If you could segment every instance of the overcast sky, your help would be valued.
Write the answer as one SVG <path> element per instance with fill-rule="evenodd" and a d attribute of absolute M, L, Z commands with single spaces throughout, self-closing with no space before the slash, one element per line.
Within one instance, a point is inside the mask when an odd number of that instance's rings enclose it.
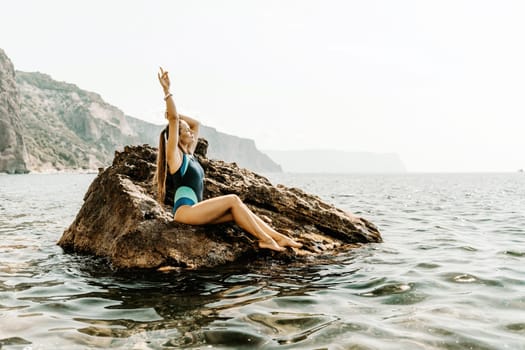
<path fill-rule="evenodd" d="M 170 71 L 177 106 L 180 110 L 223 132 L 254 139 L 260 149 L 284 150 L 313 148 L 398 153 L 410 171 L 515 171 L 525 165 L 525 1 L 442 0 L 358 1 L 303 0 L 257 1 L 244 0 L 226 1 L 39 1 L 14 0 L 2 2 L 0 18 L 0 45 L 18 70 L 44 72 L 58 80 L 73 83 L 84 89 L 100 93 L 105 100 L 132 116 L 157 123 L 163 123 L 163 94 L 156 77 L 159 65 Z"/>

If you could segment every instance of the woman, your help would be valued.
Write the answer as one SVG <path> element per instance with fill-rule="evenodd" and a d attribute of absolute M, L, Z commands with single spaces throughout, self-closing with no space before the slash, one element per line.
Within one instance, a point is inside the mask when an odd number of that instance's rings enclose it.
<path fill-rule="evenodd" d="M 258 239 L 258 247 L 279 251 L 283 251 L 288 247 L 300 248 L 302 245 L 276 231 L 251 211 L 240 199 L 237 195 L 226 195 L 202 201 L 204 171 L 193 154 L 198 141 L 199 123 L 195 120 L 177 113 L 172 94 L 170 92 L 170 80 L 167 72 L 160 68 L 158 75 L 159 81 L 164 91 L 166 104 L 166 117 L 169 122 L 167 128 L 162 131 L 160 136 L 156 178 L 158 189 L 159 203 L 173 203 L 174 221 L 192 225 L 216 224 L 234 221 L 239 226 Z"/>

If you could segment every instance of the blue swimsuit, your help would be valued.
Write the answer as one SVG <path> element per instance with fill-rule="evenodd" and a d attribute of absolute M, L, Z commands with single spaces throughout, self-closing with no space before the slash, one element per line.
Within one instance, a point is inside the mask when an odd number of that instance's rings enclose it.
<path fill-rule="evenodd" d="M 203 184 L 204 172 L 200 164 L 196 158 L 191 155 L 183 153 L 183 159 L 180 168 L 173 174 L 167 173 L 165 189 L 166 187 L 165 204 L 173 205 L 173 214 L 181 205 L 193 205 L 201 201 L 203 196 Z"/>

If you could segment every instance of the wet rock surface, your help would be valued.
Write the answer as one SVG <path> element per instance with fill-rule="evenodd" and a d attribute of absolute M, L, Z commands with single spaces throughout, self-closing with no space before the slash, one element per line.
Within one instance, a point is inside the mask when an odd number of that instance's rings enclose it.
<path fill-rule="evenodd" d="M 229 194 L 236 194 L 258 215 L 278 231 L 289 236 L 304 245 L 301 249 L 292 249 L 279 253 L 259 248 L 254 238 L 232 223 L 216 225 L 192 226 L 174 222 L 170 208 L 156 202 L 156 187 L 153 181 L 156 165 L 157 150 L 147 145 L 126 147 L 123 152 L 116 152 L 112 166 L 99 173 L 85 194 L 84 203 L 74 221 L 64 233 L 58 244 L 67 251 L 90 254 L 107 258 L 114 267 L 119 269 L 138 268 L 207 268 L 245 259 L 251 260 L 270 255 L 278 259 L 294 259 L 300 256 L 312 256 L 332 254 L 355 247 L 360 243 L 381 242 L 380 233 L 371 222 L 338 209 L 315 196 L 296 188 L 290 188 L 280 185 L 274 186 L 264 177 L 231 163 L 206 159 L 207 141 L 201 138 L 195 153 L 206 172 L 204 199 Z"/>

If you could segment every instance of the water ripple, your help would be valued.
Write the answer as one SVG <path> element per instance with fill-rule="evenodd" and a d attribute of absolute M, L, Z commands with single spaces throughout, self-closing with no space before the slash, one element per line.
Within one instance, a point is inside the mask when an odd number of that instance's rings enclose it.
<path fill-rule="evenodd" d="M 176 273 L 132 272 L 114 272 L 104 260 L 78 255 L 64 254 L 55 243 L 81 206 L 83 195 L 94 175 L 0 176 L 0 347 L 8 349 L 20 349 L 29 346 L 33 349 L 167 349 L 171 348 L 262 349 L 525 349 L 525 272 L 521 266 L 525 251 L 525 214 L 519 210 L 525 207 L 525 178 L 510 174 L 328 175 L 324 176 L 276 174 L 277 178 L 316 194 L 346 210 L 361 213 L 379 226 L 385 243 L 368 245 L 343 254 L 285 264 L 271 259 L 200 271 L 180 271 Z M 40 195 L 29 197 L 27 192 L 37 188 Z M 24 202 L 25 198 L 33 198 L 31 203 Z"/>

